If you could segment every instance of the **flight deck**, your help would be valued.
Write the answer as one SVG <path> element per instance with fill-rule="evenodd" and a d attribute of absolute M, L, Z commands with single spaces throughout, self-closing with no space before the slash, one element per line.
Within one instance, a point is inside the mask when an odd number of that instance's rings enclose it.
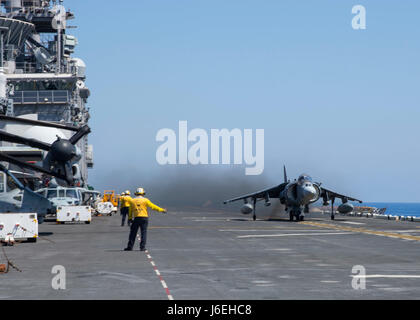
<path fill-rule="evenodd" d="M 0 274 L 1 299 L 156 299 L 160 300 L 209 299 L 385 299 L 417 299 L 420 295 L 420 223 L 404 221 L 393 221 L 336 215 L 336 221 L 331 221 L 329 215 L 316 214 L 308 215 L 305 222 L 290 222 L 288 218 L 274 220 L 258 219 L 254 221 L 248 216 L 227 212 L 198 209 L 178 210 L 172 209 L 167 215 L 151 213 L 149 226 L 147 252 L 140 252 L 138 242 L 130 253 L 123 251 L 127 243 L 129 228 L 120 226 L 120 216 L 105 217 L 94 217 L 91 224 L 74 224 L 58 225 L 52 222 L 46 222 L 39 226 L 40 237 L 37 243 L 19 243 L 12 247 L 3 247 L 8 257 L 22 272 L 12 269 L 6 274 Z M 52 286 L 54 266 L 63 266 L 65 270 L 65 290 L 55 290 Z M 352 287 L 355 266 L 364 266 L 366 274 L 361 277 L 366 280 L 366 288 L 357 290 Z M 3 254 L 0 250 L 0 263 L 5 263 Z"/>

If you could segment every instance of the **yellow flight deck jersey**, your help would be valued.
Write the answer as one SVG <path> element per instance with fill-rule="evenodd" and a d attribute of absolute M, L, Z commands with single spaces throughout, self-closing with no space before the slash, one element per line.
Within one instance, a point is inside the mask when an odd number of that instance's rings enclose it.
<path fill-rule="evenodd" d="M 132 198 L 129 196 L 122 196 L 120 199 L 120 204 L 121 208 L 128 207 L 130 207 L 130 202 Z"/>
<path fill-rule="evenodd" d="M 165 210 L 159 207 L 154 204 L 148 199 L 144 197 L 135 197 L 137 198 L 132 198 L 130 202 L 130 206 L 129 219 L 132 219 L 138 217 L 148 217 L 148 213 L 147 208 L 160 212 L 164 212 Z"/>

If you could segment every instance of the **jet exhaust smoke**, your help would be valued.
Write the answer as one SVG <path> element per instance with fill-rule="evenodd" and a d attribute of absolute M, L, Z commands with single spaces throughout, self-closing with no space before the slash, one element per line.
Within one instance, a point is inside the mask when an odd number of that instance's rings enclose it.
<path fill-rule="evenodd" d="M 198 207 L 212 209 L 219 209 L 240 212 L 240 208 L 244 205 L 242 202 L 227 205 L 223 205 L 223 201 L 234 197 L 253 192 L 256 190 L 268 187 L 277 184 L 272 182 L 265 176 L 245 176 L 240 168 L 233 170 L 229 170 L 217 168 L 202 168 L 190 166 L 184 167 L 166 167 L 161 169 L 158 174 L 153 175 L 148 172 L 138 172 L 126 170 L 116 170 L 112 171 L 112 175 L 104 176 L 96 183 L 95 187 L 100 190 L 112 189 L 119 193 L 129 189 L 133 194 L 136 188 L 141 187 L 145 188 L 146 192 L 146 196 L 158 205 L 165 207 L 178 208 Z"/>

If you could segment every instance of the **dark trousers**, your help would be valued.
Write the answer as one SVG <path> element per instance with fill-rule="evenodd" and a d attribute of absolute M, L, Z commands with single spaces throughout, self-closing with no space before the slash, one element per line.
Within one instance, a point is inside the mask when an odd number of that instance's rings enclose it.
<path fill-rule="evenodd" d="M 122 217 L 122 221 L 121 226 L 124 226 L 125 225 L 125 221 L 127 216 L 129 212 L 129 207 L 124 207 L 120 209 L 120 212 Z"/>
<path fill-rule="evenodd" d="M 126 246 L 130 249 L 132 249 L 134 245 L 138 230 L 140 227 L 141 235 L 140 249 L 145 249 L 147 238 L 147 236 L 148 218 L 142 217 L 136 217 L 132 222 L 130 231 L 128 245 Z"/>

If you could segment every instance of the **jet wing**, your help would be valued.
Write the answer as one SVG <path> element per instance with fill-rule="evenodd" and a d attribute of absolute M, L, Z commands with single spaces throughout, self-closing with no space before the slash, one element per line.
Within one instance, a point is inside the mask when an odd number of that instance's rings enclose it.
<path fill-rule="evenodd" d="M 251 198 L 254 199 L 264 199 L 268 195 L 269 198 L 278 198 L 280 194 L 281 190 L 282 192 L 287 184 L 288 183 L 283 183 L 283 184 L 254 193 L 249 194 L 225 201 L 224 200 L 224 204 L 231 203 L 237 201 Z"/>
<path fill-rule="evenodd" d="M 320 187 L 321 191 L 321 193 L 320 197 L 323 198 L 323 197 L 328 199 L 339 198 L 343 200 L 346 199 L 349 201 L 355 201 L 361 203 L 364 201 L 340 194 L 322 187 Z"/>

